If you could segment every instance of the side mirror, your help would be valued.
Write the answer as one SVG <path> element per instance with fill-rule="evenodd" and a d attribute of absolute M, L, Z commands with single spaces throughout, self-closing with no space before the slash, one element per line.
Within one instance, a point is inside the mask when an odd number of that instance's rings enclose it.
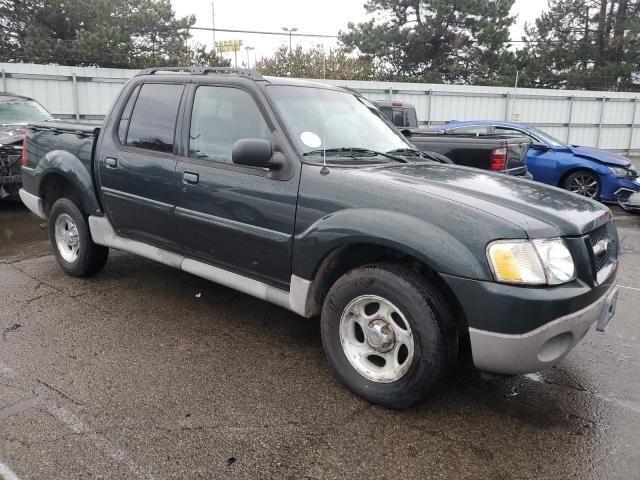
<path fill-rule="evenodd" d="M 549 151 L 550 149 L 551 148 L 547 145 L 543 143 L 539 142 L 534 142 L 532 143 L 531 144 L 531 149 L 536 150 L 543 152 Z"/>
<path fill-rule="evenodd" d="M 412 133 L 410 129 L 404 128 L 399 131 L 403 134 L 402 135 L 408 138 L 410 138 L 412 135 Z"/>
<path fill-rule="evenodd" d="M 234 164 L 257 167 L 271 168 L 275 167 L 272 161 L 273 156 L 272 145 L 268 140 L 256 138 L 239 139 L 233 146 L 232 151 L 232 161 Z"/>

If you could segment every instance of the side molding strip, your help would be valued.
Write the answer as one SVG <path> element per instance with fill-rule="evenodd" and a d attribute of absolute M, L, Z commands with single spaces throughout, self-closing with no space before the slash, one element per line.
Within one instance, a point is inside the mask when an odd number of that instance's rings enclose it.
<path fill-rule="evenodd" d="M 106 217 L 90 216 L 89 221 L 90 230 L 94 243 L 136 254 L 195 275 L 285 308 L 304 317 L 309 317 L 307 310 L 308 299 L 312 282 L 292 275 L 290 292 L 272 286 L 256 280 L 176 254 L 169 252 L 147 244 L 118 236 Z"/>
<path fill-rule="evenodd" d="M 180 269 L 184 257 L 158 248 L 144 243 L 123 238 L 117 235 L 106 217 L 89 216 L 89 226 L 93 241 L 97 244 L 133 253 L 152 260 L 162 263 L 171 267 Z"/>

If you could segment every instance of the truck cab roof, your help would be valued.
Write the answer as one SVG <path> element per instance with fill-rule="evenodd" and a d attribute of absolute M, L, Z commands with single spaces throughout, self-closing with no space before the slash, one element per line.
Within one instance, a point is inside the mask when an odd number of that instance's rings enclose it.
<path fill-rule="evenodd" d="M 194 78 L 220 78 L 239 77 L 264 84 L 268 84 L 319 88 L 337 91 L 346 91 L 350 93 L 357 94 L 357 92 L 344 88 L 310 80 L 283 77 L 263 76 L 257 70 L 226 67 L 193 67 L 189 68 L 177 67 L 169 67 L 167 68 L 153 68 L 140 71 L 134 78 L 153 76 L 154 79 L 161 80 L 174 80 L 177 78 L 188 77 L 192 82 Z"/>

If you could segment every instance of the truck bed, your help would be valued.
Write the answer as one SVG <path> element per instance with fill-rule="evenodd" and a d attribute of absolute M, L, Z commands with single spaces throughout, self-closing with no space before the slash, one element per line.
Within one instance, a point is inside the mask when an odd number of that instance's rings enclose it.
<path fill-rule="evenodd" d="M 409 141 L 415 145 L 419 150 L 441 153 L 451 159 L 454 163 L 486 170 L 491 170 L 490 165 L 491 152 L 496 149 L 504 147 L 507 149 L 507 156 L 506 167 L 502 172 L 511 175 L 523 176 L 528 174 L 526 166 L 526 155 L 531 141 L 526 137 L 507 135 L 487 135 L 481 136 L 470 134 L 449 135 L 427 129 L 404 129 L 403 132 Z"/>
<path fill-rule="evenodd" d="M 46 153 L 53 150 L 63 150 L 70 153 L 80 159 L 87 169 L 91 172 L 92 159 L 95 141 L 101 127 L 94 124 L 86 124 L 67 122 L 35 122 L 28 125 L 28 132 L 27 167 L 33 168 Z"/>

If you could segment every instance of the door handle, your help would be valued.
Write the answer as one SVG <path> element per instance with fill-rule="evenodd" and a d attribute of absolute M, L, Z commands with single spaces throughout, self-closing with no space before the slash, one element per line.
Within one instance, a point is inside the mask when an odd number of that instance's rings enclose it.
<path fill-rule="evenodd" d="M 117 158 L 107 157 L 105 159 L 105 163 L 107 168 L 113 168 L 111 169 L 117 168 Z"/>
<path fill-rule="evenodd" d="M 183 175 L 183 183 L 190 185 L 195 185 L 198 183 L 199 179 L 199 175 L 195 173 L 189 172 L 184 172 Z"/>

